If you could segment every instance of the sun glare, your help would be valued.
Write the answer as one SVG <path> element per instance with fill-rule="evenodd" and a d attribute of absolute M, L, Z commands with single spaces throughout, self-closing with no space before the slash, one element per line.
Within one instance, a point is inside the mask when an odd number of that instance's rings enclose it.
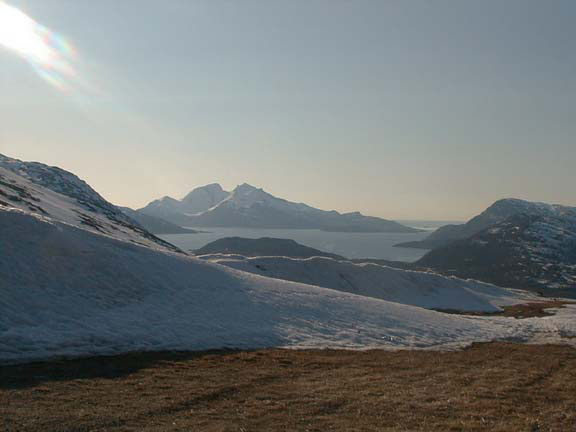
<path fill-rule="evenodd" d="M 67 79 L 74 77 L 76 73 L 70 62 L 74 55 L 74 50 L 61 36 L 36 22 L 22 11 L 0 0 L 0 46 L 12 51 L 29 62 L 38 74 L 53 85 L 62 90 L 67 90 Z"/>

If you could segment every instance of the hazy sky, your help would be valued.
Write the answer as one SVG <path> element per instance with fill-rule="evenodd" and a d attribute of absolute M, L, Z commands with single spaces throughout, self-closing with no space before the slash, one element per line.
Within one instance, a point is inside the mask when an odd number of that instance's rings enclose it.
<path fill-rule="evenodd" d="M 7 2 L 73 43 L 76 54 L 67 61 L 73 73 L 64 76 L 64 91 L 42 79 L 22 57 L 0 44 L 0 152 L 13 157 L 61 166 L 81 176 L 113 203 L 138 207 L 161 195 L 180 197 L 194 187 L 218 181 L 227 189 L 246 181 L 279 196 L 327 209 L 352 210 L 390 218 L 435 219 L 466 219 L 503 196 L 576 205 L 576 1 L 570 0 L 136 0 L 12 0 Z"/>

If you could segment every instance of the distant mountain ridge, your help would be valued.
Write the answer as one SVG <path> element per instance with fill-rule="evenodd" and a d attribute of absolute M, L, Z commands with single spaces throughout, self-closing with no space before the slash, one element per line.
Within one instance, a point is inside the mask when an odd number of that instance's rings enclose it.
<path fill-rule="evenodd" d="M 197 231 L 186 228 L 184 228 L 160 218 L 142 213 L 127 207 L 117 206 L 120 210 L 134 220 L 148 231 L 154 234 L 197 234 Z"/>
<path fill-rule="evenodd" d="M 138 211 L 140 212 L 159 217 L 183 226 L 271 228 L 316 229 L 343 232 L 382 232 L 415 233 L 419 230 L 391 221 L 376 217 L 365 216 L 358 212 L 344 213 L 321 210 L 302 203 L 297 203 L 276 197 L 261 189 L 245 183 L 238 186 L 231 192 L 226 192 L 219 185 L 214 184 L 195 189 L 183 199 L 179 201 L 169 197 L 154 201 Z M 191 212 L 201 210 L 198 214 Z"/>

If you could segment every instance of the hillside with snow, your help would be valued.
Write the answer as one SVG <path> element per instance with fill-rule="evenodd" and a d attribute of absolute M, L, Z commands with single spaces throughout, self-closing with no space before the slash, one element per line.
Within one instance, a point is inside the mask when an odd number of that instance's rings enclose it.
<path fill-rule="evenodd" d="M 24 162 L 0 155 L 0 205 L 11 207 L 34 213 L 94 232 L 99 233 L 130 242 L 164 250 L 179 251 L 176 247 L 153 235 L 119 209 L 108 202 L 83 181 L 73 174 L 56 167 L 52 167 L 36 162 Z"/>
<path fill-rule="evenodd" d="M 481 312 L 499 312 L 502 306 L 509 306 L 535 299 L 525 292 L 511 290 L 472 280 L 466 280 L 429 273 L 403 270 L 374 264 L 356 264 L 349 261 L 337 260 L 326 257 L 315 257 L 302 259 L 274 256 L 248 258 L 240 255 L 213 254 L 199 256 L 199 258 L 240 270 L 269 277 L 314 285 L 350 293 L 424 308 Z"/>
<path fill-rule="evenodd" d="M 546 326 L 561 329 L 566 334 L 576 334 L 573 324 L 563 315 L 547 321 L 472 317 L 445 314 L 420 308 L 328 289 L 263 277 L 183 255 L 154 249 L 119 240 L 24 211 L 1 206 L 0 211 L 0 242 L 4 256 L 0 262 L 0 360 L 4 363 L 36 360 L 62 356 L 78 356 L 146 350 L 194 350 L 229 347 L 244 348 L 270 347 L 409 348 L 431 348 L 460 346 L 474 342 L 500 339 L 527 340 Z"/>

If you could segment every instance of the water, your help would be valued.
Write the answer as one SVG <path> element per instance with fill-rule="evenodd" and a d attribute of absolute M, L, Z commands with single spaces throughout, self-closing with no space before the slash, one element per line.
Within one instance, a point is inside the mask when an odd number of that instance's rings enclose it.
<path fill-rule="evenodd" d="M 394 247 L 393 245 L 401 242 L 421 240 L 428 236 L 432 230 L 446 224 L 446 222 L 414 221 L 404 221 L 405 225 L 426 229 L 428 232 L 416 233 L 342 233 L 326 232 L 318 230 L 282 229 L 219 228 L 192 228 L 207 232 L 196 234 L 181 234 L 161 235 L 160 237 L 184 250 L 193 250 L 198 249 L 211 242 L 218 239 L 231 236 L 250 238 L 270 237 L 288 239 L 292 239 L 301 244 L 324 251 L 341 255 L 350 258 L 368 258 L 410 262 L 416 261 L 425 254 L 427 250 Z"/>
<path fill-rule="evenodd" d="M 397 222 L 410 227 L 421 229 L 428 231 L 433 231 L 437 229 L 442 226 L 450 224 L 462 224 L 466 222 L 460 221 L 437 221 L 415 220 L 397 220 Z"/>

